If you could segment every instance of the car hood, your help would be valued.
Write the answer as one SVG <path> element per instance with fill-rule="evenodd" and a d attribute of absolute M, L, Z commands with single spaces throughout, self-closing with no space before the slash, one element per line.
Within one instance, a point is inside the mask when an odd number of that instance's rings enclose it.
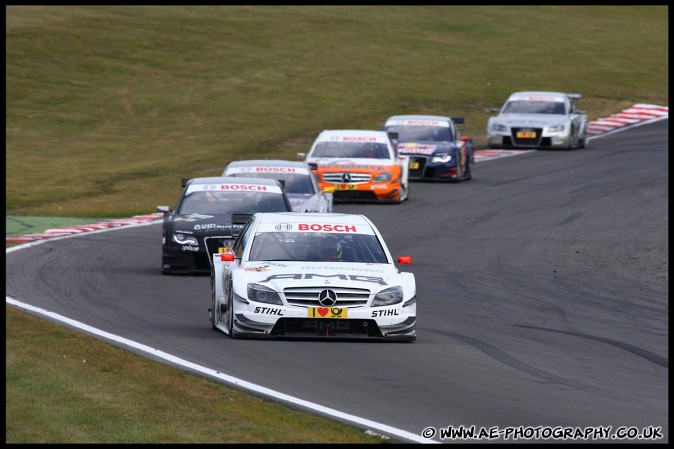
<path fill-rule="evenodd" d="M 565 124 L 568 120 L 567 116 L 544 114 L 502 114 L 495 118 L 495 121 L 510 126 L 526 126 L 537 127 L 559 125 Z"/>
<path fill-rule="evenodd" d="M 180 231 L 191 234 L 205 235 L 234 236 L 238 234 L 243 227 L 245 223 L 232 224 L 232 214 L 222 215 L 213 215 L 191 214 L 189 215 L 182 215 L 174 217 L 172 221 L 173 231 Z"/>
<path fill-rule="evenodd" d="M 398 142 L 397 148 L 400 154 L 409 155 L 415 155 L 419 154 L 426 155 L 431 155 L 439 153 L 449 153 L 458 148 L 453 143 L 447 142 L 425 141 L 416 141 L 414 142 Z"/>
<path fill-rule="evenodd" d="M 348 169 L 381 169 L 381 167 L 390 166 L 395 164 L 394 160 L 386 159 L 360 158 L 312 158 L 306 161 L 308 162 L 317 163 L 319 169 L 342 169 L 340 170 Z"/>
<path fill-rule="evenodd" d="M 375 292 L 401 283 L 401 275 L 393 264 L 379 264 L 324 262 L 248 262 L 242 268 L 244 282 L 236 282 L 240 288 L 246 288 L 246 284 L 253 282 L 269 287 L 277 291 L 282 291 L 286 288 L 293 287 L 317 287 L 332 288 L 339 287 L 360 288 Z"/>

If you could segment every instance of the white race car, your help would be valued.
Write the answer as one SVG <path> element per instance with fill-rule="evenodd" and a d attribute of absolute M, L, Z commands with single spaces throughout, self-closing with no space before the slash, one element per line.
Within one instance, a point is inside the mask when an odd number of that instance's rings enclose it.
<path fill-rule="evenodd" d="M 588 119 L 586 112 L 578 109 L 582 96 L 577 93 L 543 92 L 532 91 L 530 92 L 516 92 L 511 95 L 500 110 L 492 108 L 492 112 L 499 112 L 498 116 L 489 118 L 487 128 L 488 148 L 572 149 L 585 147 L 587 140 Z"/>
<path fill-rule="evenodd" d="M 380 233 L 368 218 L 359 214 L 317 213 L 255 213 L 239 235 L 230 252 L 213 255 L 212 304 L 209 313 L 212 327 L 232 337 L 368 338 L 395 341 L 414 341 L 416 337 L 416 287 L 414 274 L 398 270 Z M 411 264 L 411 256 L 399 256 L 397 264 Z"/>
<path fill-rule="evenodd" d="M 276 179 L 281 182 L 287 195 L 290 200 L 293 211 L 302 212 L 333 212 L 333 196 L 334 188 L 330 186 L 324 190 L 319 187 L 315 175 L 306 163 L 299 161 L 293 161 L 266 159 L 258 159 L 256 160 L 242 160 L 229 162 L 221 176 L 249 177 L 258 178 Z"/>

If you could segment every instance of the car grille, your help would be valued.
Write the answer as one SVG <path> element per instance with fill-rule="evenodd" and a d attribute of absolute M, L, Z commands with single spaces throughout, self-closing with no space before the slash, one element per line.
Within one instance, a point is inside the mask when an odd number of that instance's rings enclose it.
<path fill-rule="evenodd" d="M 530 128 L 511 128 L 512 140 L 514 145 L 519 146 L 540 146 L 542 135 L 542 128 Z M 536 132 L 536 138 L 518 138 L 517 135 L 518 132 Z"/>
<path fill-rule="evenodd" d="M 410 168 L 408 178 L 421 178 L 424 176 L 424 172 L 428 159 L 427 157 L 414 156 L 410 156 L 409 160 L 410 166 L 414 163 L 418 164 L 418 167 L 414 169 Z"/>
<path fill-rule="evenodd" d="M 364 184 L 370 182 L 370 175 L 366 173 L 338 172 L 323 172 L 322 175 L 323 179 L 327 182 L 333 183 Z M 345 175 L 347 175 L 347 179 L 345 179 Z"/>
<path fill-rule="evenodd" d="M 336 304 L 332 307 L 345 307 L 349 308 L 366 306 L 371 292 L 367 289 L 349 288 L 333 287 L 319 286 L 317 287 L 291 287 L 284 289 L 284 294 L 287 302 L 291 305 L 305 307 L 322 307 L 318 300 L 319 293 L 324 290 L 328 289 L 334 291 L 337 297 Z"/>

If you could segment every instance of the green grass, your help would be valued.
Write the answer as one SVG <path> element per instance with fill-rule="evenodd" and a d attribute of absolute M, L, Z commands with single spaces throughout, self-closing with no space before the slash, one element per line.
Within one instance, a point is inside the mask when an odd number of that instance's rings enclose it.
<path fill-rule="evenodd" d="M 176 204 L 182 177 L 219 175 L 228 160 L 256 157 L 296 158 L 297 151 L 306 151 L 317 134 L 325 128 L 378 128 L 389 115 L 404 113 L 431 113 L 467 117 L 466 133 L 482 146 L 490 107 L 499 106 L 514 90 L 537 89 L 581 92 L 591 119 L 609 115 L 637 102 L 668 103 L 668 23 L 666 6 L 511 6 L 341 7 L 337 6 L 63 7 L 7 7 L 6 104 L 6 214 L 97 217 L 128 216 L 153 212 L 157 204 Z"/>
<path fill-rule="evenodd" d="M 88 338 L 48 321 L 27 314 L 6 306 L 6 443 L 317 443 L 385 443 L 390 441 L 329 420 L 283 407 L 219 385 L 160 363 L 148 360 L 104 342 Z"/>
<path fill-rule="evenodd" d="M 605 117 L 637 103 L 668 104 L 668 6 L 200 6 L 196 7 L 102 6 L 7 6 L 6 11 L 6 216 L 48 216 L 92 218 L 125 217 L 153 213 L 157 205 L 176 205 L 181 178 L 218 175 L 229 160 L 264 157 L 294 159 L 297 151 L 305 151 L 322 129 L 356 128 L 377 129 L 389 115 L 421 113 L 466 117 L 466 134 L 483 149 L 489 108 L 500 106 L 510 93 L 519 90 L 555 90 L 582 93 L 590 119 Z M 352 429 L 264 403 L 90 339 L 7 308 L 6 442 L 353 442 L 378 441 Z M 217 414 L 227 431 L 214 433 L 210 414 Z M 157 397 L 153 416 L 139 397 Z"/>

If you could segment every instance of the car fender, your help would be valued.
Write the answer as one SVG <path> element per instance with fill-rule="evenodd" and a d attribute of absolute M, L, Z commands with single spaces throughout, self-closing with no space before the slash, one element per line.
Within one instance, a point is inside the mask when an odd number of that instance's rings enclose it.
<path fill-rule="evenodd" d="M 224 270 L 226 263 L 221 260 L 220 254 L 212 254 L 213 262 L 212 288 L 217 301 L 224 302 L 225 298 L 224 283 Z"/>

